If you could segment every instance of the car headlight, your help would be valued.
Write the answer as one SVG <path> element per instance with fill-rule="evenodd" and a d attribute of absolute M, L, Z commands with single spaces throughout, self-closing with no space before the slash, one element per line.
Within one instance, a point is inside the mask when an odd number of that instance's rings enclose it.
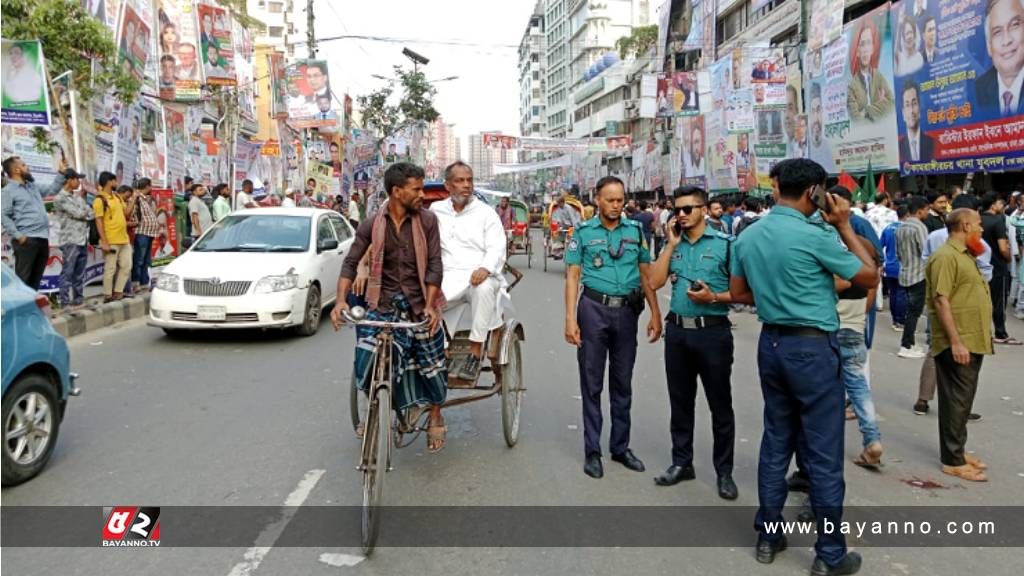
<path fill-rule="evenodd" d="M 257 294 L 264 294 L 289 290 L 297 288 L 298 284 L 298 275 L 294 274 L 288 274 L 276 276 L 267 276 L 259 280 L 256 285 L 254 292 Z"/>
<path fill-rule="evenodd" d="M 158 276 L 156 280 L 156 289 L 172 292 L 179 292 L 180 279 L 178 275 L 163 273 Z"/>

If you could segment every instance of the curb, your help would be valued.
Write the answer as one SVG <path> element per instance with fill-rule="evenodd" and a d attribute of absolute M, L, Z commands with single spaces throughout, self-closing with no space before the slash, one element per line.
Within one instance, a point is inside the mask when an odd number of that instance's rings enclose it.
<path fill-rule="evenodd" d="M 120 301 L 103 304 L 94 308 L 85 309 L 51 319 L 52 326 L 58 333 L 67 338 L 94 331 L 126 321 L 147 316 L 149 311 L 150 293 L 145 293 L 141 297 L 129 298 Z"/>

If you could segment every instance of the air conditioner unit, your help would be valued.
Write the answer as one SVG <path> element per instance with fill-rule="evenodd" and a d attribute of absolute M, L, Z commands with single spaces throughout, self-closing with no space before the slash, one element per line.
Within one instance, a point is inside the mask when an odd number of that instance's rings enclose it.
<path fill-rule="evenodd" d="M 634 107 L 634 108 L 627 109 L 624 115 L 625 118 L 630 120 L 639 118 L 640 114 L 640 110 Z"/>
<path fill-rule="evenodd" d="M 634 100 L 629 100 L 624 103 L 624 106 L 625 110 L 632 110 L 636 108 L 637 108 L 637 102 Z"/>
<path fill-rule="evenodd" d="M 625 80 L 626 84 L 631 84 L 635 81 L 636 77 L 636 75 L 632 73 L 625 76 Z"/>

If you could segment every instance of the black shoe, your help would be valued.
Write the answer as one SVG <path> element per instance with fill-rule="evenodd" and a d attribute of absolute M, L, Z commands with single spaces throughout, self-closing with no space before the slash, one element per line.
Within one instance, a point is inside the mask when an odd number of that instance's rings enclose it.
<path fill-rule="evenodd" d="M 671 486 L 685 480 L 691 480 L 695 479 L 695 473 L 692 466 L 686 466 L 672 465 L 662 474 L 654 478 L 654 482 L 660 486 Z"/>
<path fill-rule="evenodd" d="M 927 401 L 922 400 L 918 400 L 915 404 L 913 408 L 913 412 L 917 415 L 924 415 L 928 414 L 929 410 L 929 406 Z"/>
<path fill-rule="evenodd" d="M 603 477 L 603 467 L 600 456 L 595 454 L 586 457 L 584 468 L 584 472 L 589 476 L 596 479 L 599 479 Z"/>
<path fill-rule="evenodd" d="M 809 477 L 804 473 L 799 470 L 792 473 L 787 480 L 788 491 L 810 493 L 810 484 Z"/>
<path fill-rule="evenodd" d="M 980 414 L 974 413 L 970 413 L 967 418 L 968 423 L 969 422 L 977 422 L 982 420 L 982 416 Z"/>
<path fill-rule="evenodd" d="M 822 559 L 816 556 L 811 568 L 810 574 L 813 576 L 832 576 L 851 575 L 858 572 L 862 563 L 862 559 L 859 553 L 855 552 L 849 552 L 836 566 L 830 566 Z"/>
<path fill-rule="evenodd" d="M 639 472 L 643 472 L 645 468 L 644 464 L 634 455 L 630 449 L 627 449 L 626 451 L 620 454 L 612 454 L 611 459 L 622 464 L 627 468 L 633 471 Z"/>
<path fill-rule="evenodd" d="M 787 540 L 784 535 L 777 540 L 773 542 L 759 537 L 756 548 L 756 560 L 760 563 L 765 564 L 769 564 L 773 562 L 777 553 L 784 551 L 787 547 Z"/>
<path fill-rule="evenodd" d="M 717 485 L 718 489 L 718 493 L 721 498 L 728 500 L 735 500 L 738 496 L 738 488 L 730 475 L 724 475 L 719 477 L 718 478 Z"/>

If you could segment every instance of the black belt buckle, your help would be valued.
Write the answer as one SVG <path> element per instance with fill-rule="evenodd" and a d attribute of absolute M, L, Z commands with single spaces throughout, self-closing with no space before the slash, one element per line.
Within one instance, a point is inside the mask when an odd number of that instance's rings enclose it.
<path fill-rule="evenodd" d="M 607 306 L 615 308 L 621 307 L 625 304 L 626 298 L 622 296 L 616 296 L 602 295 L 602 303 Z"/>

